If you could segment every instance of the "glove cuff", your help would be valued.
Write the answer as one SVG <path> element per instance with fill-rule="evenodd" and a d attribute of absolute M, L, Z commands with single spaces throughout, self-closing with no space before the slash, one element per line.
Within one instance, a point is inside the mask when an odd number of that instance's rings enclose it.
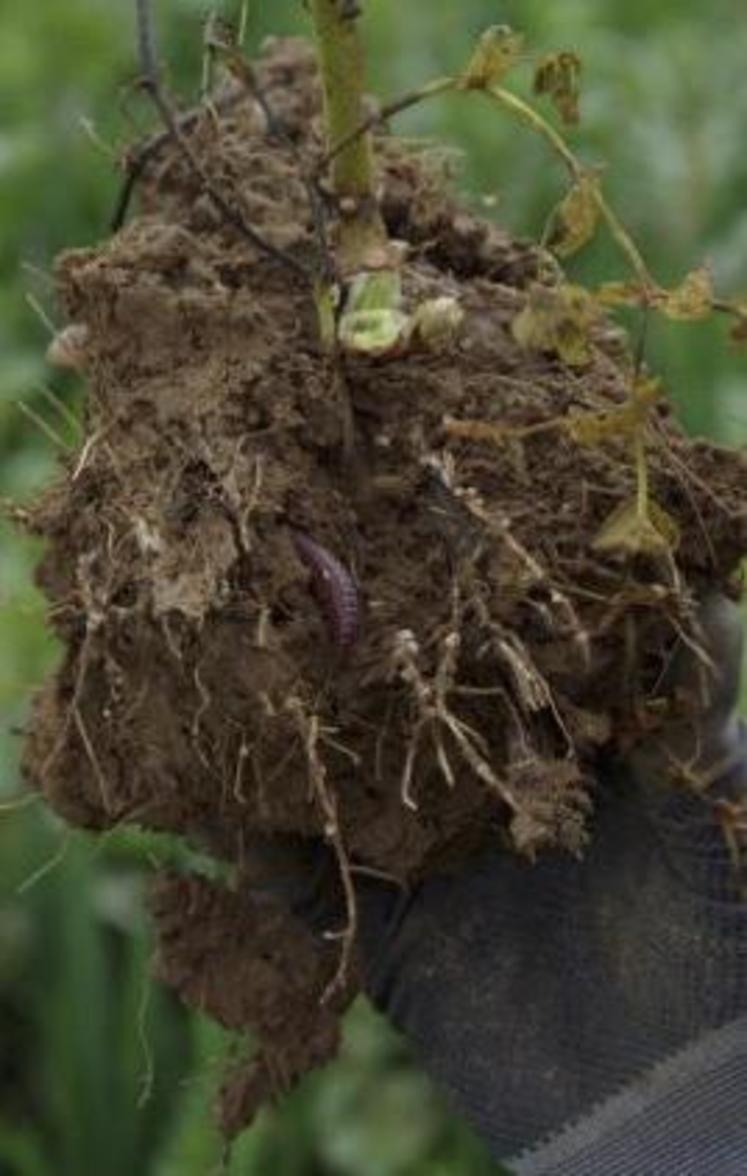
<path fill-rule="evenodd" d="M 610 1098 L 577 1124 L 568 1127 L 546 1143 L 509 1161 L 514 1176 L 628 1176 L 632 1173 L 678 1176 L 688 1172 L 701 1176 L 744 1176 L 747 1149 L 747 1120 L 744 1115 L 744 1092 L 747 1087 L 747 1017 L 743 1017 L 710 1034 L 651 1070 L 623 1092 Z"/>

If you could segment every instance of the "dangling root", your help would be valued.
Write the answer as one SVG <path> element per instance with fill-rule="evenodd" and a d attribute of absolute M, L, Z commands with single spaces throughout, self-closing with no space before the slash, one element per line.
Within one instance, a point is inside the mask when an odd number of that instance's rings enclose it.
<path fill-rule="evenodd" d="M 492 791 L 496 792 L 514 814 L 522 813 L 523 807 L 510 785 L 493 770 L 486 757 L 487 746 L 481 735 L 455 715 L 447 703 L 447 697 L 455 688 L 460 642 L 459 628 L 453 628 L 442 641 L 440 658 L 434 679 L 429 683 L 418 666 L 419 644 L 411 630 L 401 630 L 396 634 L 393 661 L 397 673 L 413 693 L 419 716 L 413 730 L 405 761 L 401 784 L 402 803 L 407 807 L 416 810 L 417 805 L 412 796 L 412 779 L 421 737 L 424 731 L 430 728 L 435 742 L 437 762 L 447 785 L 453 788 L 455 777 L 444 748 L 439 724 L 450 733 L 468 766 Z"/>
<path fill-rule="evenodd" d="M 320 808 L 324 821 L 324 836 L 335 852 L 344 893 L 347 919 L 346 924 L 340 932 L 328 933 L 328 938 L 339 938 L 341 942 L 340 956 L 337 968 L 321 999 L 324 1005 L 337 993 L 343 990 L 350 976 L 352 953 L 356 938 L 358 925 L 358 910 L 349 857 L 346 850 L 339 822 L 337 798 L 328 785 L 326 768 L 319 752 L 319 744 L 324 737 L 318 714 L 306 710 L 300 698 L 292 695 L 286 705 L 294 717 L 303 743 L 307 758 L 311 794 Z"/>

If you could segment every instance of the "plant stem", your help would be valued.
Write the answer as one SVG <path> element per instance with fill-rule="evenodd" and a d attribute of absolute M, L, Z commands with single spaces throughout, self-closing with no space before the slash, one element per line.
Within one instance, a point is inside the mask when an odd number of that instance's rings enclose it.
<path fill-rule="evenodd" d="M 310 0 L 309 7 L 314 25 L 323 86 L 328 148 L 347 139 L 345 148 L 337 152 L 332 162 L 332 185 L 339 202 L 341 216 L 338 259 L 343 273 L 352 273 L 381 264 L 387 242 L 386 230 L 378 208 L 374 190 L 374 170 L 370 133 L 356 134 L 363 120 L 363 100 L 364 56 L 356 18 L 345 12 L 340 0 Z"/>
<path fill-rule="evenodd" d="M 644 522 L 648 520 L 649 502 L 648 470 L 645 453 L 643 434 L 639 428 L 634 436 L 634 452 L 636 468 L 636 511 L 639 521 Z"/>
<path fill-rule="evenodd" d="M 431 98 L 456 89 L 458 80 L 453 77 L 443 77 L 435 80 L 416 90 L 410 91 L 365 118 L 355 129 L 342 139 L 334 143 L 320 162 L 320 168 L 325 167 L 358 138 L 375 127 L 385 123 L 391 118 L 411 107 Z"/>
<path fill-rule="evenodd" d="M 483 91 L 495 101 L 512 112 L 547 140 L 565 165 L 576 183 L 581 183 L 587 173 L 583 166 L 569 148 L 560 134 L 532 107 L 516 95 L 500 86 L 490 85 Z M 630 235 L 607 202 L 599 187 L 595 185 L 593 189 L 594 199 L 600 215 L 607 225 L 618 246 L 627 258 L 644 291 L 658 289 L 658 285 L 650 272 Z"/>
<path fill-rule="evenodd" d="M 599 210 L 619 248 L 627 258 L 645 294 L 659 289 L 658 283 L 649 270 L 641 254 L 629 233 L 609 204 L 599 188 L 595 189 L 595 199 Z"/>

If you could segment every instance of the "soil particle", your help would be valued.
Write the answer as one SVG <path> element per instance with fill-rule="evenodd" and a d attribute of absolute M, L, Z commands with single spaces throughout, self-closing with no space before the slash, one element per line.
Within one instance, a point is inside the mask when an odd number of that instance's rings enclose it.
<path fill-rule="evenodd" d="M 457 297 L 465 313 L 463 329 L 448 347 L 382 359 L 347 358 L 341 373 L 319 347 L 311 289 L 298 274 L 259 252 L 220 219 L 176 147 L 167 141 L 148 163 L 138 219 L 96 249 L 72 250 L 58 260 L 59 288 L 70 322 L 85 325 L 89 397 L 86 441 L 33 511 L 32 527 L 48 541 L 39 576 L 66 656 L 37 699 L 25 762 L 26 776 L 72 824 L 102 829 L 128 821 L 200 841 L 243 870 L 259 838 L 327 838 L 343 874 L 362 867 L 410 884 L 488 841 L 532 855 L 552 846 L 579 853 L 586 842 L 599 751 L 650 726 L 673 701 L 657 697 L 662 669 L 679 632 L 696 633 L 694 602 L 706 588 L 728 590 L 747 547 L 744 458 L 685 437 L 665 412 L 649 431 L 646 454 L 653 497 L 679 524 L 678 553 L 630 559 L 596 550 L 593 541 L 613 510 L 635 495 L 635 469 L 623 438 L 583 445 L 564 428 L 536 428 L 573 413 L 607 411 L 626 402 L 633 367 L 620 332 L 604 321 L 593 329 L 589 364 L 569 368 L 551 351 L 527 351 L 510 329 L 532 282 L 548 281 L 546 257 L 458 207 L 432 154 L 413 154 L 383 135 L 376 143 L 383 211 L 391 232 L 409 245 L 406 298 Z M 277 903 L 250 898 L 248 889 L 169 875 L 157 881 L 152 907 L 160 935 L 160 972 L 185 998 L 233 1029 L 256 1034 L 260 1052 L 229 1075 L 223 1092 L 221 1121 L 232 1135 L 260 1105 L 335 1051 L 338 1015 L 354 989 L 354 973 L 324 1002 L 337 955 Z M 317 240 L 301 171 L 320 156 L 319 92 L 308 47 L 277 41 L 257 68 L 284 132 L 273 138 L 249 97 L 196 119 L 190 142 L 212 180 L 271 242 L 310 267 Z M 324 549 L 355 585 L 361 617 L 355 642 L 341 648 L 311 569 L 293 538 L 300 532 Z M 503 446 L 448 433 L 447 418 L 514 427 Z"/>

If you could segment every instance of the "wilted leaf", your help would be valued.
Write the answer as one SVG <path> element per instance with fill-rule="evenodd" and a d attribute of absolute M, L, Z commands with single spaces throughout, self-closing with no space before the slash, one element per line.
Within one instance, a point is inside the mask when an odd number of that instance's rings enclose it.
<path fill-rule="evenodd" d="M 640 374 L 633 380 L 632 393 L 632 398 L 636 406 L 645 412 L 663 396 L 661 377 L 645 374 Z"/>
<path fill-rule="evenodd" d="M 670 319 L 681 321 L 694 321 L 706 318 L 712 313 L 714 293 L 711 276 L 707 267 L 702 266 L 689 273 L 678 287 L 669 291 L 662 291 L 662 297 L 655 300 L 655 305 Z"/>
<path fill-rule="evenodd" d="M 659 554 L 665 551 L 672 552 L 678 547 L 680 536 L 679 529 L 674 519 L 655 502 L 649 501 L 646 513 L 641 513 L 637 500 L 633 499 L 617 507 L 606 520 L 593 542 L 593 547 L 599 551 L 621 551 L 630 554 Z"/>
<path fill-rule="evenodd" d="M 600 213 L 597 198 L 599 187 L 599 180 L 593 172 L 587 172 L 572 187 L 565 198 L 556 210 L 554 227 L 548 245 L 557 256 L 566 257 L 575 253 L 593 237 L 600 217 Z"/>
<path fill-rule="evenodd" d="M 581 63 L 580 59 L 575 53 L 566 51 L 543 57 L 538 63 L 534 77 L 534 93 L 539 94 L 548 94 L 552 100 L 566 124 L 576 124 L 579 120 L 579 106 Z"/>
<path fill-rule="evenodd" d="M 570 366 L 583 366 L 592 360 L 588 333 L 600 314 L 592 298 L 583 288 L 568 283 L 553 288 L 535 284 L 530 287 L 526 305 L 513 321 L 512 332 L 517 342 L 522 346 L 532 350 L 554 352 Z"/>
<path fill-rule="evenodd" d="M 577 410 L 571 410 L 564 419 L 566 431 L 577 444 L 595 447 L 608 440 L 624 438 L 629 438 L 639 426 L 639 414 L 634 404 L 629 403 L 609 410 L 596 412 Z"/>
<path fill-rule="evenodd" d="M 646 287 L 636 282 L 610 282 L 602 284 L 595 293 L 596 301 L 605 306 L 628 305 L 647 305 L 652 306 L 671 319 L 681 321 L 693 321 L 707 318 L 713 310 L 714 291 L 709 270 L 704 266 L 690 272 L 678 287 L 670 290 L 659 287 Z"/>
<path fill-rule="evenodd" d="M 644 375 L 637 378 L 633 384 L 630 397 L 625 403 L 606 410 L 597 411 L 571 410 L 562 419 L 566 432 L 579 444 L 595 447 L 608 440 L 632 438 L 645 423 L 649 409 L 662 395 L 660 378 Z"/>
<path fill-rule="evenodd" d="M 519 60 L 523 52 L 524 38 L 506 25 L 495 25 L 487 29 L 481 36 L 473 55 L 461 80 L 461 86 L 465 89 L 484 89 L 492 85 L 498 85 L 507 73 Z"/>
<path fill-rule="evenodd" d="M 645 301 L 645 293 L 643 288 L 639 283 L 616 281 L 604 283 L 595 291 L 595 298 L 602 306 L 638 305 Z"/>

